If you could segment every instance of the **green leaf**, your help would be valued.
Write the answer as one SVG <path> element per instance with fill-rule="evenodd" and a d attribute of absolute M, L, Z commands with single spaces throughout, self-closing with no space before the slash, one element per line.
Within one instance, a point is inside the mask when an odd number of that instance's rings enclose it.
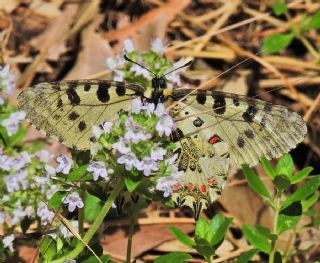
<path fill-rule="evenodd" d="M 274 178 L 276 174 L 271 164 L 267 158 L 263 156 L 261 159 L 262 167 L 263 165 L 264 170 L 271 179 L 273 179 Z"/>
<path fill-rule="evenodd" d="M 261 234 L 253 227 L 249 225 L 245 224 L 242 229 L 245 236 L 248 241 L 256 248 L 264 252 L 264 253 L 269 254 L 270 252 L 271 246 L 269 241 L 265 236 Z"/>
<path fill-rule="evenodd" d="M 282 263 L 282 257 L 280 252 L 278 251 L 276 251 L 274 256 L 274 260 L 273 263 Z"/>
<path fill-rule="evenodd" d="M 62 200 L 67 193 L 68 192 L 62 191 L 58 191 L 57 193 L 56 191 L 50 199 L 48 203 L 48 208 L 51 209 L 55 209 L 60 208 L 61 204 L 62 204 Z"/>
<path fill-rule="evenodd" d="M 290 178 L 291 184 L 295 184 L 299 182 L 309 175 L 313 169 L 313 167 L 309 167 L 311 166 L 307 167 L 306 167 L 301 170 L 294 175 L 294 176 Z"/>
<path fill-rule="evenodd" d="M 320 29 L 320 11 L 319 11 L 313 15 L 310 20 L 307 26 L 306 27 L 307 30 L 316 29 Z"/>
<path fill-rule="evenodd" d="M 267 54 L 269 54 L 281 51 L 285 49 L 291 42 L 294 37 L 295 36 L 291 33 L 287 34 L 274 34 L 269 36 L 264 39 L 262 46 L 262 51 L 266 53 Z"/>
<path fill-rule="evenodd" d="M 129 192 L 133 192 L 139 185 L 141 181 L 141 178 L 129 177 L 126 176 L 125 179 L 125 184 L 127 188 L 127 189 Z"/>
<path fill-rule="evenodd" d="M 289 229 L 293 228 L 299 221 L 301 217 L 302 213 L 302 206 L 300 202 L 294 202 L 280 212 L 279 215 L 277 223 L 277 233 L 280 234 Z"/>
<path fill-rule="evenodd" d="M 261 250 L 255 248 L 253 249 L 252 249 L 242 254 L 234 263 L 246 263 L 255 255 Z"/>
<path fill-rule="evenodd" d="M 277 235 L 271 233 L 270 229 L 266 227 L 260 225 L 256 225 L 255 227 L 256 231 L 266 237 L 267 239 L 275 241 L 277 240 Z"/>
<path fill-rule="evenodd" d="M 209 224 L 209 226 L 207 238 L 208 240 L 212 241 L 214 234 L 218 231 L 219 227 L 223 224 L 224 220 L 223 216 L 219 214 L 218 214 L 214 216 Z"/>
<path fill-rule="evenodd" d="M 278 16 L 283 14 L 288 11 L 286 4 L 282 1 L 277 1 L 275 2 L 271 5 L 271 9 L 272 7 L 274 13 Z"/>
<path fill-rule="evenodd" d="M 95 220 L 103 205 L 103 203 L 100 199 L 93 195 L 87 194 L 85 199 L 84 210 L 85 220 L 90 223 L 91 223 Z"/>
<path fill-rule="evenodd" d="M 110 256 L 106 255 L 99 257 L 100 261 L 95 257 L 97 256 L 91 255 L 87 256 L 86 256 L 82 258 L 81 259 L 81 263 L 100 263 L 101 261 L 104 263 L 108 263 L 112 261 L 110 261 Z"/>
<path fill-rule="evenodd" d="M 180 263 L 184 263 L 186 260 L 191 259 L 192 259 L 192 256 L 190 254 L 183 252 L 171 252 L 171 253 L 158 257 L 153 261 L 156 263 L 165 263 L 169 262 Z"/>
<path fill-rule="evenodd" d="M 291 184 L 291 183 L 288 177 L 283 175 L 278 175 L 274 178 L 273 182 L 276 188 L 281 192 L 289 188 Z"/>
<path fill-rule="evenodd" d="M 281 207 L 283 209 L 288 206 L 292 203 L 297 201 L 301 201 L 303 200 L 314 193 L 318 188 L 320 185 L 320 175 L 317 175 L 310 179 L 296 190 L 296 191 L 283 202 Z"/>
<path fill-rule="evenodd" d="M 183 244 L 188 247 L 191 248 L 194 246 L 195 246 L 195 242 L 187 235 L 184 233 L 179 229 L 175 227 L 169 227 L 169 230 L 176 238 L 178 240 Z"/>
<path fill-rule="evenodd" d="M 58 253 L 61 249 L 62 249 L 64 245 L 62 239 L 58 237 L 56 239 L 56 249 Z"/>
<path fill-rule="evenodd" d="M 85 164 L 81 166 L 75 170 L 70 173 L 67 177 L 67 182 L 72 182 L 77 181 L 82 178 L 84 177 L 84 173 L 86 172 L 89 165 L 90 164 Z"/>
<path fill-rule="evenodd" d="M 28 130 L 21 124 L 19 124 L 19 127 L 16 133 L 11 136 L 9 141 L 8 146 L 14 147 L 13 146 L 21 144 L 25 137 Z"/>
<path fill-rule="evenodd" d="M 271 200 L 271 195 L 261 180 L 255 172 L 246 164 L 245 163 L 242 167 L 244 173 L 248 181 L 249 186 L 257 193 L 262 196 L 270 200 Z"/>
<path fill-rule="evenodd" d="M 226 233 L 227 232 L 230 225 L 233 219 L 234 218 L 227 218 L 219 227 L 213 237 L 210 243 L 211 243 L 212 247 L 213 246 L 217 245 L 219 242 L 223 241 L 224 238 Z"/>
<path fill-rule="evenodd" d="M 280 160 L 278 161 L 275 169 L 276 175 L 284 175 L 289 178 L 292 177 L 293 169 L 293 162 L 292 158 L 290 154 L 284 154 Z"/>
<path fill-rule="evenodd" d="M 307 212 L 308 209 L 314 204 L 318 201 L 320 194 L 318 191 L 316 192 L 310 197 L 306 199 L 301 201 L 302 206 L 303 208 L 303 212 Z"/>
<path fill-rule="evenodd" d="M 199 238 L 195 237 L 195 239 L 196 245 L 194 247 L 197 251 L 200 254 L 205 258 L 207 259 L 211 257 L 215 252 L 215 248 L 211 246 L 207 239 Z"/>
<path fill-rule="evenodd" d="M 199 238 L 203 238 L 206 239 L 207 234 L 209 231 L 209 226 L 208 222 L 204 219 L 201 218 L 197 220 L 195 230 L 195 237 Z"/>
<path fill-rule="evenodd" d="M 45 236 L 40 244 L 39 249 L 42 257 L 48 261 L 55 255 L 57 251 L 56 250 L 56 246 L 55 242 L 51 237 L 47 236 Z"/>

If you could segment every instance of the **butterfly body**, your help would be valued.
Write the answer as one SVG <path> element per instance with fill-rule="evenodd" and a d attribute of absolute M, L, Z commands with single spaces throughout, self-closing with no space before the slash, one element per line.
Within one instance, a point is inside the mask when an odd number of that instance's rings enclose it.
<path fill-rule="evenodd" d="M 165 79 L 161 77 L 155 77 L 152 83 L 152 87 L 147 89 L 138 85 L 129 83 L 103 80 L 81 80 L 41 83 L 31 87 L 19 95 L 19 108 L 25 111 L 29 120 L 35 127 L 49 136 L 55 138 L 69 147 L 73 147 L 83 150 L 89 149 L 93 125 L 98 125 L 106 121 L 116 121 L 119 111 L 128 110 L 132 99 L 139 97 L 146 102 L 159 103 L 165 103 L 170 109 L 169 113 L 176 123 L 177 129 L 172 133 L 172 138 L 176 143 L 178 148 L 177 152 L 179 156 L 176 162 L 179 170 L 185 173 L 183 184 L 175 186 L 173 197 L 177 204 L 190 206 L 197 214 L 220 195 L 226 180 L 230 162 L 240 167 L 244 163 L 252 166 L 258 163 L 261 157 L 265 156 L 269 159 L 276 158 L 289 151 L 302 141 L 307 131 L 305 123 L 300 116 L 284 107 L 259 100 L 238 95 L 213 91 L 185 89 L 181 88 L 170 90 L 166 87 Z"/>

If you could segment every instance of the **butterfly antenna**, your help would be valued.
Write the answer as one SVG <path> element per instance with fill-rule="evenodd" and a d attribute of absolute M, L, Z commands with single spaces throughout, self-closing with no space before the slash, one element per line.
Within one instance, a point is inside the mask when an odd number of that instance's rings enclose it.
<path fill-rule="evenodd" d="M 138 63 L 132 60 L 125 54 L 124 57 L 125 60 L 132 63 L 137 65 L 145 69 L 149 72 L 155 76 L 157 76 L 157 74 L 156 74 L 149 69 Z"/>
<path fill-rule="evenodd" d="M 183 65 L 168 72 L 161 76 L 164 77 L 169 74 L 182 68 L 190 66 L 192 62 L 192 60 L 189 61 Z"/>

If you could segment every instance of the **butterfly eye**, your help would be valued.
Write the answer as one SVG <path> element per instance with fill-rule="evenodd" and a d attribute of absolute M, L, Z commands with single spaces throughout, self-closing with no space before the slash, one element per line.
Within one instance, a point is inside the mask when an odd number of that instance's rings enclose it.
<path fill-rule="evenodd" d="M 161 77 L 160 79 L 159 77 L 159 85 L 161 89 L 165 89 L 166 87 L 166 80 L 165 79 Z"/>
<path fill-rule="evenodd" d="M 159 86 L 159 78 L 155 77 L 157 78 L 153 78 L 152 81 L 152 88 L 157 89 Z"/>

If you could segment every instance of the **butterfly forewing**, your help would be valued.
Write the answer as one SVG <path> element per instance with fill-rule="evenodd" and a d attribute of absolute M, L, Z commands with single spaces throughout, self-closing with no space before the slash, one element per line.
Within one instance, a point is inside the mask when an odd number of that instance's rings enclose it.
<path fill-rule="evenodd" d="M 261 157 L 265 156 L 269 159 L 280 157 L 284 153 L 288 152 L 302 141 L 307 131 L 306 125 L 302 118 L 296 113 L 282 106 L 272 104 L 257 99 L 247 98 L 240 95 L 224 93 L 220 92 L 199 90 L 190 94 L 187 98 L 180 102 L 179 99 L 192 91 L 184 89 L 180 89 L 173 92 L 172 98 L 177 101 L 177 106 L 184 115 L 175 118 L 178 125 L 192 116 L 198 117 L 193 121 L 193 129 L 188 131 L 189 135 L 196 134 L 200 131 L 205 130 L 212 134 L 218 134 L 223 141 L 228 144 L 231 160 L 239 166 L 245 163 L 252 166 L 258 163 Z"/>
<path fill-rule="evenodd" d="M 90 145 L 90 139 L 92 135 L 92 126 L 101 124 L 106 121 L 111 121 L 117 119 L 119 111 L 128 109 L 131 100 L 136 97 L 144 95 L 144 88 L 137 85 L 122 82 L 99 80 L 79 80 L 75 81 L 66 81 L 47 83 L 41 83 L 31 87 L 27 90 L 21 93 L 18 98 L 19 102 L 19 108 L 25 111 L 29 120 L 35 127 L 49 136 L 55 138 L 69 147 L 75 147 L 78 149 L 89 149 Z"/>

